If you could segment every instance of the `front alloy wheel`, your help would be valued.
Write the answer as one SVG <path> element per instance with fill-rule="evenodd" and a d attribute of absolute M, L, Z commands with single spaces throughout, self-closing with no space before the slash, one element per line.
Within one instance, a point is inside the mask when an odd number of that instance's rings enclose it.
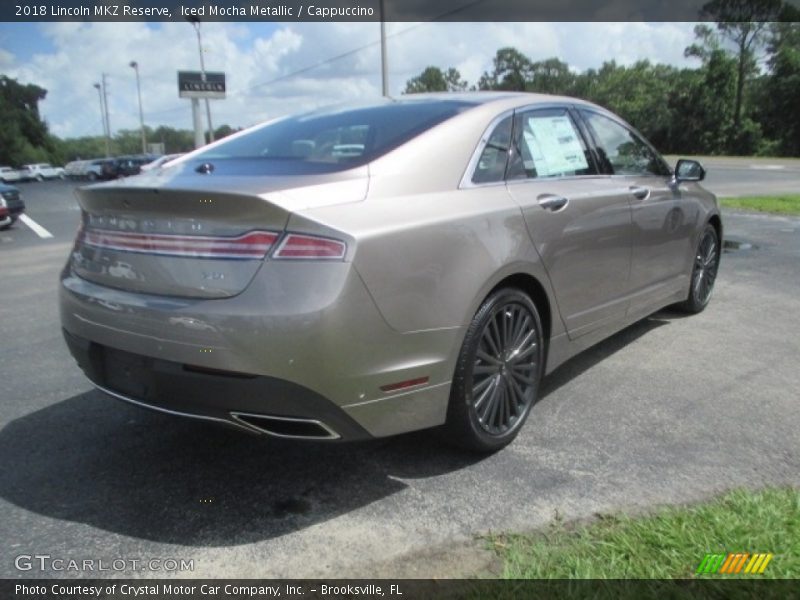
<path fill-rule="evenodd" d="M 543 366 L 543 349 L 541 322 L 535 306 L 529 297 L 521 291 L 509 288 L 494 293 L 484 303 L 470 325 L 460 354 L 452 389 L 448 418 L 448 425 L 452 439 L 460 445 L 473 450 L 488 452 L 498 450 L 512 441 L 518 433 L 536 399 Z"/>
<path fill-rule="evenodd" d="M 693 263 L 693 268 L 691 278 L 691 285 L 687 300 L 681 304 L 681 308 L 691 313 L 699 313 L 704 309 L 710 300 L 717 274 L 720 256 L 720 240 L 715 228 L 709 224 L 705 228 L 698 244 Z"/>

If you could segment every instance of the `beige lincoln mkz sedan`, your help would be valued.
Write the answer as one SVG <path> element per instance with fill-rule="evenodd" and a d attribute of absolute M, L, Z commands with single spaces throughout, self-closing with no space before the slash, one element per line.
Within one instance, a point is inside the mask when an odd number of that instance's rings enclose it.
<path fill-rule="evenodd" d="M 318 440 L 363 439 L 440 426 L 459 444 L 480 451 L 496 450 L 515 438 L 535 402 L 541 378 L 573 355 L 668 304 L 699 313 L 708 303 L 719 263 L 722 226 L 716 198 L 698 185 L 705 172 L 695 161 L 679 161 L 674 172 L 642 136 L 609 111 L 577 99 L 533 94 L 470 93 L 414 96 L 322 110 L 272 121 L 222 140 L 138 177 L 78 189 L 83 222 L 61 280 L 60 299 L 64 334 L 72 354 L 94 385 L 113 397 L 171 414 L 214 420 L 255 433 Z"/>

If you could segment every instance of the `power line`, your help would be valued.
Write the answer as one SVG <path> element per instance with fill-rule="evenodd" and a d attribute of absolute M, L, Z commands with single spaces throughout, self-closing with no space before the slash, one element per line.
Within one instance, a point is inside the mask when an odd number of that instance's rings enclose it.
<path fill-rule="evenodd" d="M 380 44 L 380 39 L 374 41 L 359 47 L 329 58 L 319 62 L 267 81 L 253 85 L 242 91 L 245 92 L 251 91 L 254 89 L 277 83 L 339 60 Z M 458 8 L 457 8 L 438 15 L 429 21 L 423 22 L 404 29 L 386 36 L 387 39 L 396 37 L 408 33 L 421 27 L 453 15 L 473 7 L 488 0 L 475 0 Z"/>

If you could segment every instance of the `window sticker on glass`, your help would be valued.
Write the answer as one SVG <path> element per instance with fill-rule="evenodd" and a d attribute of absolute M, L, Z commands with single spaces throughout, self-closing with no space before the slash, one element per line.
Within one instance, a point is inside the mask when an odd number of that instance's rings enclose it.
<path fill-rule="evenodd" d="M 530 155 L 533 165 L 526 164 L 526 168 L 534 167 L 538 177 L 544 177 L 576 172 L 588 167 L 582 144 L 572 123 L 567 115 L 560 116 L 532 116 L 527 119 L 523 133 L 524 140 L 530 151 Z"/>

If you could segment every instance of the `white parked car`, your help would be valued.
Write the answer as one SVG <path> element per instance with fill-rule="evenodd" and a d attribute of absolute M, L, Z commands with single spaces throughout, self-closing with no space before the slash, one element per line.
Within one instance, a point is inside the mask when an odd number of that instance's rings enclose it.
<path fill-rule="evenodd" d="M 63 167 L 54 167 L 47 163 L 38 163 L 34 164 L 24 165 L 22 169 L 24 178 L 40 181 L 45 179 L 64 178 L 65 176 Z"/>
<path fill-rule="evenodd" d="M 5 183 L 19 182 L 22 178 L 22 177 L 19 171 L 8 166 L 0 166 L 0 182 Z"/>
<path fill-rule="evenodd" d="M 64 168 L 65 176 L 71 179 L 75 179 L 81 177 L 87 166 L 90 161 L 84 160 L 75 160 L 77 161 L 72 161 L 66 164 Z"/>

